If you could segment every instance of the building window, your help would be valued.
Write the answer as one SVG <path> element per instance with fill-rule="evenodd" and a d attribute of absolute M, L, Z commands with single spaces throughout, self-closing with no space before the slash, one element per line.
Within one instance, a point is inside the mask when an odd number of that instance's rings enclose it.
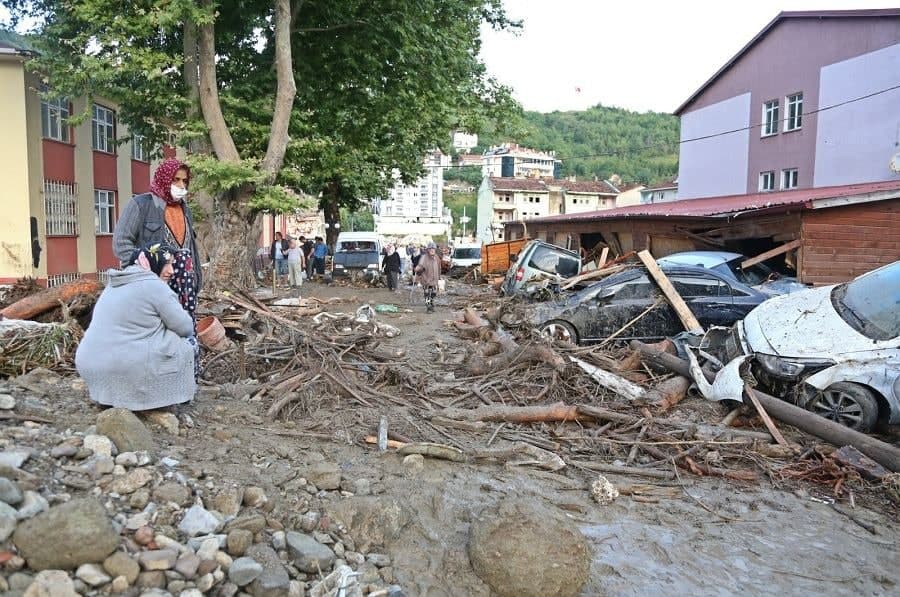
<path fill-rule="evenodd" d="M 95 104 L 93 107 L 92 118 L 92 148 L 95 150 L 110 153 L 114 153 L 115 142 L 115 124 L 114 111 Z"/>
<path fill-rule="evenodd" d="M 779 112 L 779 100 L 771 100 L 763 104 L 761 136 L 767 136 L 777 134 L 778 130 Z"/>
<path fill-rule="evenodd" d="M 798 185 L 798 171 L 795 167 L 791 169 L 784 169 L 782 172 L 782 181 L 781 188 L 784 190 L 796 188 Z"/>
<path fill-rule="evenodd" d="M 775 191 L 775 171 L 766 171 L 760 173 L 759 178 L 759 191 L 762 192 Z"/>
<path fill-rule="evenodd" d="M 802 124 L 803 96 L 802 92 L 788 96 L 786 99 L 786 110 L 787 114 L 785 126 L 785 131 L 793 131 L 801 128 Z"/>
<path fill-rule="evenodd" d="M 77 187 L 75 183 L 44 180 L 43 185 L 45 216 L 45 230 L 47 236 L 77 236 L 78 232 L 77 225 Z"/>
<path fill-rule="evenodd" d="M 42 137 L 68 143 L 70 140 L 70 134 L 68 120 L 70 114 L 69 103 L 67 99 L 63 98 L 55 99 L 41 99 L 41 108 Z"/>
<path fill-rule="evenodd" d="M 145 162 L 149 162 L 149 153 L 146 146 L 146 137 L 142 135 L 136 134 L 132 138 L 132 159 L 135 160 Z"/>
<path fill-rule="evenodd" d="M 95 190 L 95 230 L 96 234 L 113 234 L 115 214 L 115 192 L 106 190 Z"/>

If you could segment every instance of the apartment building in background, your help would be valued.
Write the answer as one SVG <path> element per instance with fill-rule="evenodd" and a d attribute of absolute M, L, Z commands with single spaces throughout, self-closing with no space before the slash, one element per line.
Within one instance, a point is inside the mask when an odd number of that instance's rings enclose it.
<path fill-rule="evenodd" d="M 450 158 L 437 149 L 426 155 L 423 162 L 424 173 L 419 179 L 408 185 L 400 181 L 399 173 L 394 172 L 395 184 L 388 196 L 371 200 L 374 215 L 375 231 L 380 234 L 392 236 L 404 236 L 408 234 L 433 235 L 445 235 L 449 234 L 450 216 L 443 203 L 443 170 L 450 165 Z"/>

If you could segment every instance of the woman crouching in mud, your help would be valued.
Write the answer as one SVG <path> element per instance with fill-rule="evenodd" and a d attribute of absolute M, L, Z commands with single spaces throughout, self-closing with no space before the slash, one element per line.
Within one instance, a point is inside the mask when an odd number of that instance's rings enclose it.
<path fill-rule="evenodd" d="M 109 282 L 95 305 L 91 323 L 77 349 L 75 362 L 78 373 L 85 380 L 91 399 L 99 404 L 137 411 L 162 408 L 192 400 L 196 389 L 194 370 L 195 351 L 194 324 L 192 317 L 182 306 L 167 283 L 173 274 L 174 247 L 157 244 L 135 250 L 123 270 L 109 270 Z"/>

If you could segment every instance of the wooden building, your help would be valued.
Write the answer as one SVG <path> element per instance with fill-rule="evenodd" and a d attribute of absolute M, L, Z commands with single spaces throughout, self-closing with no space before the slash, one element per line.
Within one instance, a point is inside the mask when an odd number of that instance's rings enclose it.
<path fill-rule="evenodd" d="M 658 204 L 636 205 L 608 210 L 537 218 L 506 224 L 505 239 L 535 238 L 577 250 L 608 246 L 613 256 L 647 248 L 657 257 L 689 250 L 726 250 L 753 256 L 785 246 L 796 247 L 775 256 L 769 263 L 782 271 L 794 272 L 804 283 L 827 284 L 842 282 L 877 267 L 900 259 L 900 181 L 883 182 L 676 201 Z"/>

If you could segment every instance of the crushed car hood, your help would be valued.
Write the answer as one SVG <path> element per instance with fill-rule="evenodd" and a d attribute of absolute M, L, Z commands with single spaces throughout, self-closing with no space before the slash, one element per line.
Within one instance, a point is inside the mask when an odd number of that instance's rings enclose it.
<path fill-rule="evenodd" d="M 754 352 L 797 357 L 832 357 L 838 353 L 848 353 L 873 350 L 873 341 L 860 334 L 838 316 L 831 302 L 831 292 L 834 286 L 809 289 L 804 292 L 778 296 L 768 300 L 750 312 L 744 320 L 744 330 L 748 344 Z"/>

